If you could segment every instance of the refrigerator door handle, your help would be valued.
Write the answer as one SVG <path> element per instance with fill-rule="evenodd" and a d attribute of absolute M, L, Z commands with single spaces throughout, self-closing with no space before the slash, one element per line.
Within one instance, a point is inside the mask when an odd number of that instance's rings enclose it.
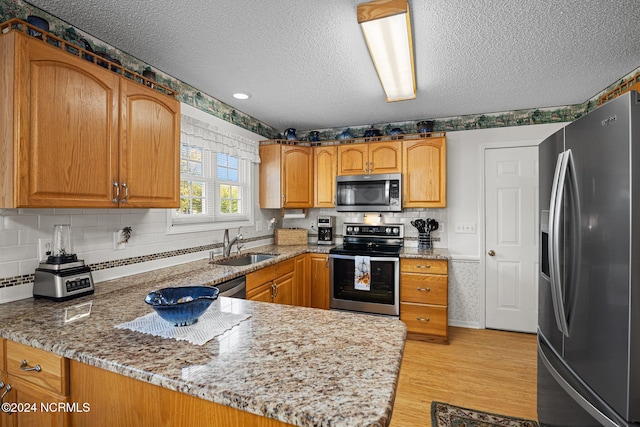
<path fill-rule="evenodd" d="M 558 234 L 558 229 L 560 222 L 560 214 L 562 211 L 558 203 L 558 188 L 563 186 L 560 175 L 565 157 L 565 151 L 558 155 L 555 171 L 553 177 L 553 185 L 551 189 L 551 199 L 549 209 L 549 281 L 551 285 L 551 301 L 553 304 L 553 313 L 556 319 L 556 323 L 558 330 L 564 334 L 560 317 L 559 299 L 560 267 L 560 237 Z"/>
<path fill-rule="evenodd" d="M 567 165 L 571 210 L 573 214 L 570 226 L 572 230 L 570 270 L 569 280 L 566 284 L 566 295 L 567 301 L 563 301 L 562 295 L 560 301 L 562 304 L 562 316 L 566 319 L 567 329 L 566 337 L 569 337 L 569 327 L 572 323 L 572 319 L 576 309 L 579 287 L 579 280 L 581 252 L 581 236 L 580 232 L 581 226 L 581 213 L 578 181 L 572 153 L 570 149 L 567 152 Z"/>
<path fill-rule="evenodd" d="M 560 262 L 560 237 L 559 233 L 562 210 L 562 203 L 564 195 L 564 184 L 566 177 L 568 158 L 567 151 L 559 153 L 555 170 L 550 203 L 549 240 L 548 244 L 551 293 L 557 327 L 563 334 L 568 337 L 568 327 L 564 313 L 564 308 L 562 296 Z"/>

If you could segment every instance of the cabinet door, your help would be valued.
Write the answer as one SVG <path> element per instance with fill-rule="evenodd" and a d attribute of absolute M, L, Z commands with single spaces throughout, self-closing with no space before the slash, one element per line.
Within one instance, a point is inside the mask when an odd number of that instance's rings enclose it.
<path fill-rule="evenodd" d="M 19 411 L 6 416 L 6 427 L 65 427 L 69 425 L 69 412 L 58 410 L 58 403 L 63 403 L 67 402 L 67 398 L 42 389 L 16 377 L 8 376 L 7 382 L 12 386 L 12 390 L 6 395 L 4 401 L 20 405 Z M 77 409 L 82 410 L 81 406 Z"/>
<path fill-rule="evenodd" d="M 120 111 L 120 186 L 125 187 L 121 191 L 121 207 L 175 208 L 179 207 L 180 155 L 180 105 L 177 100 L 136 83 L 122 80 L 122 91 Z"/>
<path fill-rule="evenodd" d="M 368 170 L 368 144 L 349 144 L 347 145 L 338 146 L 337 150 L 338 158 L 338 175 L 355 175 L 366 174 Z"/>
<path fill-rule="evenodd" d="M 309 281 L 307 280 L 306 263 L 307 256 L 303 254 L 298 256 L 295 258 L 294 281 L 294 305 L 308 307 L 310 303 L 309 302 L 310 292 Z"/>
<path fill-rule="evenodd" d="M 113 207 L 114 190 L 113 181 L 117 179 L 118 97 L 120 79 L 118 75 L 72 55 L 65 54 L 41 41 L 17 34 L 15 77 L 18 92 L 13 95 L 19 116 L 13 119 L 18 120 L 14 135 L 17 149 L 13 156 L 18 160 L 14 199 L 16 207 Z"/>
<path fill-rule="evenodd" d="M 336 184 L 337 162 L 337 146 L 327 146 L 325 147 L 314 147 L 314 164 L 315 186 L 314 207 L 335 207 L 335 194 Z"/>
<path fill-rule="evenodd" d="M 273 301 L 274 303 L 290 305 L 294 305 L 293 293 L 294 293 L 293 289 L 295 280 L 293 271 L 285 275 L 275 279 L 274 284 L 275 282 Z"/>
<path fill-rule="evenodd" d="M 310 306 L 314 308 L 329 309 L 329 268 L 328 255 L 322 254 L 309 254 L 309 280 L 311 293 L 310 298 Z"/>
<path fill-rule="evenodd" d="M 402 170 L 402 148 L 401 141 L 396 141 L 373 143 L 369 144 L 369 173 L 375 174 L 392 173 L 400 173 Z"/>
<path fill-rule="evenodd" d="M 403 166 L 403 204 L 404 208 L 423 207 L 446 207 L 446 138 L 430 138 L 425 140 L 404 141 Z"/>
<path fill-rule="evenodd" d="M 313 166 L 312 151 L 311 147 L 291 146 L 282 146 L 282 173 L 283 203 L 282 208 L 308 208 L 313 206 Z"/>
<path fill-rule="evenodd" d="M 271 281 L 266 284 L 258 288 L 255 292 L 250 295 L 246 295 L 248 300 L 256 301 L 269 302 L 273 302 L 272 294 L 273 292 L 272 285 Z"/>

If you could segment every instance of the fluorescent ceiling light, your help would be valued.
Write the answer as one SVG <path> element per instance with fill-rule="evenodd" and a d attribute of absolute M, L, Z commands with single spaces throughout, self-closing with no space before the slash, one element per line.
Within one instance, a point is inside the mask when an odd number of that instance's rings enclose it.
<path fill-rule="evenodd" d="M 233 94 L 233 97 L 240 100 L 245 100 L 250 98 L 251 96 L 252 95 L 246 92 L 238 92 Z"/>
<path fill-rule="evenodd" d="M 387 102 L 398 101 L 416 98 L 416 89 L 414 61 L 409 10 L 407 0 L 376 0 L 368 3 L 359 4 L 357 8 L 359 25 L 360 24 L 373 61 L 387 98 Z"/>

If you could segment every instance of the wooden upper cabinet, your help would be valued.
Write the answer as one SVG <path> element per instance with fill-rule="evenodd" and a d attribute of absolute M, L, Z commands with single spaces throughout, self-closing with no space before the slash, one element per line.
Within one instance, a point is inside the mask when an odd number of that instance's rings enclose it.
<path fill-rule="evenodd" d="M 402 169 L 402 148 L 401 141 L 395 141 L 369 143 L 369 169 L 371 174 L 401 173 Z"/>
<path fill-rule="evenodd" d="M 395 141 L 377 142 L 365 144 L 351 144 L 338 146 L 338 175 L 382 174 L 387 173 L 400 173 L 402 170 L 402 148 L 401 141 Z"/>
<path fill-rule="evenodd" d="M 63 51 L 35 38 L 14 31 L 0 36 L 0 161 L 5 167 L 0 173 L 0 207 L 70 207 L 106 208 L 117 207 L 177 207 L 179 202 L 179 139 L 179 101 L 130 81 L 111 71 Z M 117 188 L 126 178 L 138 188 L 131 188 L 129 200 L 133 201 L 137 194 L 143 196 L 136 203 L 120 204 L 116 198 Z M 167 203 L 167 188 L 169 179 L 173 188 L 172 203 Z M 140 101 L 144 97 L 155 98 L 156 107 L 151 108 L 148 101 Z M 158 204 L 154 197 L 158 195 L 162 203 Z M 126 189 L 120 188 L 122 198 Z"/>
<path fill-rule="evenodd" d="M 312 147 L 300 146 L 285 146 L 278 144 L 260 145 L 260 195 L 260 208 L 276 209 L 281 208 L 308 208 L 313 207 L 314 192 Z"/>
<path fill-rule="evenodd" d="M 315 185 L 314 200 L 314 207 L 335 207 L 336 174 L 337 172 L 337 146 L 319 146 L 313 148 L 314 156 L 314 181 Z"/>
<path fill-rule="evenodd" d="M 407 208 L 420 207 L 446 207 L 446 141 L 445 136 L 418 140 L 405 140 L 403 144 L 403 207 Z"/>
<path fill-rule="evenodd" d="M 368 144 L 350 144 L 338 146 L 338 175 L 354 175 L 365 174 L 367 173 L 368 159 Z"/>
<path fill-rule="evenodd" d="M 311 147 L 293 146 L 282 146 L 282 160 L 283 192 L 284 196 L 283 203 L 283 208 L 307 208 L 313 206 L 313 164 L 312 151 Z"/>
<path fill-rule="evenodd" d="M 180 151 L 179 139 L 180 135 L 180 104 L 174 99 L 162 94 L 152 91 L 141 85 L 130 81 L 123 80 L 120 113 L 120 186 L 126 186 L 121 198 L 128 207 L 145 207 L 170 208 L 179 206 L 179 173 Z M 128 197 L 123 199 L 128 193 Z"/>
<path fill-rule="evenodd" d="M 116 74 L 57 50 L 38 40 L 13 32 L 0 37 L 0 78 L 2 90 L 1 126 L 2 138 L 0 150 L 0 159 L 6 169 L 0 186 L 4 185 L 1 200 L 2 207 L 113 207 L 113 180 L 117 175 L 118 102 L 120 78 Z"/>

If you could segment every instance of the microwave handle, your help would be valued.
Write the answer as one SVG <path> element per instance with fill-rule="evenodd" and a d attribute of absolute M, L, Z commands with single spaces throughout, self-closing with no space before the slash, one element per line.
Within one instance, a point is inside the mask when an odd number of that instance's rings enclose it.
<path fill-rule="evenodd" d="M 387 207 L 390 203 L 390 180 L 386 180 L 385 183 L 385 205 L 387 205 Z"/>

